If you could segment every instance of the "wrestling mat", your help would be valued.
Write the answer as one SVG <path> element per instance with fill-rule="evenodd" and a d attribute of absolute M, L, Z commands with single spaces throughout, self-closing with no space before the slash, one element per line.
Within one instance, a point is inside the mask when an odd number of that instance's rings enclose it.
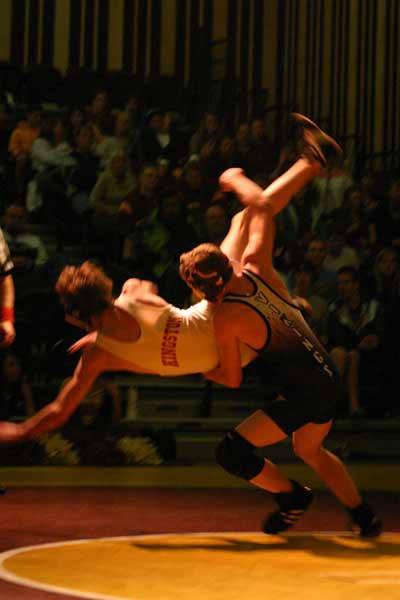
<path fill-rule="evenodd" d="M 277 598 L 285 600 L 349 600 L 358 597 L 364 600 L 400 600 L 400 533 L 388 533 L 376 540 L 362 540 L 345 533 L 293 533 L 283 536 L 267 536 L 260 533 L 229 533 L 164 534 L 82 540 L 33 546 L 16 549 L 0 554 L 0 578 L 21 585 L 58 594 L 65 594 L 81 598 L 109 600 L 256 600 Z"/>

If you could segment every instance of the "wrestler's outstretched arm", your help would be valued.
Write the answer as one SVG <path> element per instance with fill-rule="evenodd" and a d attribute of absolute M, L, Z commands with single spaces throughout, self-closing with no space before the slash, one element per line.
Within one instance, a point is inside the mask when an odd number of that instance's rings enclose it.
<path fill-rule="evenodd" d="M 103 369 L 100 370 L 100 363 L 96 358 L 97 349 L 92 347 L 84 352 L 77 366 L 71 379 L 60 391 L 56 398 L 37 413 L 22 423 L 13 423 L 4 421 L 0 421 L 0 442 L 5 443 L 18 442 L 37 438 L 43 434 L 58 428 L 66 422 L 88 393 L 93 383 Z"/>

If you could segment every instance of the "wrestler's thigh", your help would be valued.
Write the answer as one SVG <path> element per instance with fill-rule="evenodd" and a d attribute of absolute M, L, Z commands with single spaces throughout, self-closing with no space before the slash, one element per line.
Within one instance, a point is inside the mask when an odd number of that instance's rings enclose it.
<path fill-rule="evenodd" d="M 221 251 L 223 252 L 232 260 L 240 261 L 245 248 L 246 248 L 248 242 L 249 218 L 248 214 L 250 209 L 245 209 L 236 214 L 232 217 L 230 228 L 226 236 L 220 246 Z"/>
<path fill-rule="evenodd" d="M 295 431 L 292 435 L 293 448 L 300 451 L 304 454 L 311 454 L 322 446 L 325 438 L 328 434 L 332 425 L 332 420 L 325 423 L 317 423 L 309 422 Z"/>
<path fill-rule="evenodd" d="M 257 410 L 237 426 L 236 429 L 240 435 L 257 447 L 267 446 L 283 440 L 287 438 L 287 434 L 267 415 L 261 410 Z"/>

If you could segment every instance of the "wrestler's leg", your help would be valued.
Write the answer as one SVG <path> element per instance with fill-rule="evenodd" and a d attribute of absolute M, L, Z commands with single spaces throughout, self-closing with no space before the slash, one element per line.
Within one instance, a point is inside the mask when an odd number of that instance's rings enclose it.
<path fill-rule="evenodd" d="M 243 252 L 247 245 L 249 236 L 249 209 L 245 207 L 245 209 L 236 214 L 232 218 L 230 228 L 224 239 L 220 245 L 220 249 L 228 256 L 230 260 L 240 262 Z M 261 188 L 259 188 L 260 194 L 261 192 Z"/>
<path fill-rule="evenodd" d="M 238 195 L 239 199 L 244 205 L 261 207 L 272 206 L 272 211 L 273 215 L 279 213 L 289 202 L 296 193 L 297 193 L 315 177 L 321 170 L 321 165 L 316 161 L 312 161 L 307 158 L 299 158 L 290 168 L 267 187 L 264 191 L 256 184 L 245 176 L 241 169 L 229 169 L 222 174 L 220 178 L 220 185 L 226 191 L 231 191 Z"/>
<path fill-rule="evenodd" d="M 361 502 L 361 497 L 354 483 L 341 460 L 336 456 L 323 447 L 323 441 L 329 432 L 333 421 L 322 424 L 308 423 L 293 433 L 292 439 L 294 452 L 316 472 L 345 506 L 353 508 Z"/>
<path fill-rule="evenodd" d="M 293 445 L 295 453 L 301 458 L 318 474 L 347 509 L 353 523 L 358 529 L 361 537 L 375 537 L 381 534 L 382 528 L 382 521 L 365 501 L 361 497 L 355 484 L 341 460 L 323 447 L 322 443 L 329 431 L 332 421 L 324 424 L 307 423 L 293 434 Z"/>
<path fill-rule="evenodd" d="M 258 448 L 274 444 L 287 438 L 287 434 L 268 416 L 263 411 L 258 410 L 237 426 L 236 430 L 240 435 L 254 446 Z M 292 490 L 292 485 L 290 481 L 279 469 L 275 464 L 264 458 L 264 465 L 260 473 L 251 479 L 249 483 L 273 493 L 286 492 Z"/>
<path fill-rule="evenodd" d="M 218 444 L 216 451 L 217 462 L 228 472 L 242 478 L 256 486 L 271 493 L 279 507 L 265 519 L 262 528 L 265 533 L 275 534 L 288 529 L 294 525 L 309 507 L 313 499 L 313 494 L 310 489 L 293 480 L 289 480 L 272 462 L 260 456 L 256 453 L 257 448 L 273 444 L 287 438 L 287 433 L 270 417 L 259 409 L 234 429 L 227 433 Z"/>

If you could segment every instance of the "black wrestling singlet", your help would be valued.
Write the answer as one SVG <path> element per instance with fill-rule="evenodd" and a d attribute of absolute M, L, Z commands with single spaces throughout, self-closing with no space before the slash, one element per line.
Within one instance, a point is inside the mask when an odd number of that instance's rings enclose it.
<path fill-rule="evenodd" d="M 247 296 L 232 294 L 228 294 L 222 302 L 232 302 L 244 304 L 257 312 L 266 324 L 268 332 L 266 342 L 263 348 L 256 350 L 259 354 L 277 374 L 283 377 L 292 384 L 312 384 L 313 379 L 321 380 L 321 374 L 326 381 L 338 382 L 338 373 L 328 353 L 305 321 L 297 305 L 286 300 L 269 285 L 262 280 L 259 276 L 245 269 L 242 274 L 253 283 L 254 289 L 253 293 Z"/>

